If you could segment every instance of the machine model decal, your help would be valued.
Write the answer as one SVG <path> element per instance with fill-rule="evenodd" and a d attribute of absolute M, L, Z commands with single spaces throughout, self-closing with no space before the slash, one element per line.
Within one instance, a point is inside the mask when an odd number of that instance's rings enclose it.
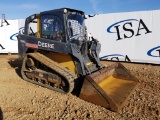
<path fill-rule="evenodd" d="M 134 35 L 137 36 L 141 35 L 140 31 L 143 30 L 145 30 L 145 34 L 151 33 L 153 31 L 150 31 L 142 19 L 139 20 L 135 19 L 126 19 L 128 20 L 123 20 L 115 23 L 111 25 L 107 28 L 107 32 L 110 33 L 116 33 L 117 35 L 117 39 L 115 40 L 120 40 L 133 37 Z M 139 23 L 137 24 L 139 24 L 137 29 L 135 31 L 133 28 L 133 24 L 134 26 L 133 22 L 135 22 L 135 21 Z M 128 32 L 130 32 L 130 35 L 125 34 Z M 115 31 L 112 30 L 114 29 Z"/>
<path fill-rule="evenodd" d="M 48 48 L 54 49 L 54 44 L 47 43 L 39 41 L 38 40 L 38 45 L 39 47 Z"/>

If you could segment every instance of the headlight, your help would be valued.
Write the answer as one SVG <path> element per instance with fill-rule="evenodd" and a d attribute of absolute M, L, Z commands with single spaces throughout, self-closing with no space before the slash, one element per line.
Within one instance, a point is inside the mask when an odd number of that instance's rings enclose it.
<path fill-rule="evenodd" d="M 67 9 L 64 9 L 64 13 L 67 13 Z"/>

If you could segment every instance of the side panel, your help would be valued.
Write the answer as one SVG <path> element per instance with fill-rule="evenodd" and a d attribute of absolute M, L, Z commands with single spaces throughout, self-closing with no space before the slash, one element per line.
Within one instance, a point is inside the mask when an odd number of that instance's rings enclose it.
<path fill-rule="evenodd" d="M 58 53 L 48 52 L 44 52 L 44 55 L 56 62 L 60 64 L 62 66 L 68 69 L 73 73 L 77 75 L 78 73 L 75 65 L 74 62 L 69 54 Z"/>
<path fill-rule="evenodd" d="M 63 53 L 67 53 L 65 54 L 71 53 L 71 49 L 70 44 L 62 43 L 64 42 L 59 42 L 52 40 L 40 38 L 37 38 L 33 36 L 22 35 L 18 35 L 19 47 L 19 54 L 21 54 L 23 56 L 27 49 L 27 48 L 36 49 L 49 51 Z"/>
<path fill-rule="evenodd" d="M 34 51 L 35 50 L 41 50 L 45 52 L 45 51 L 48 52 L 59 53 L 59 54 L 61 53 L 65 55 L 69 54 L 74 57 L 72 58 L 73 60 L 77 65 L 76 65 L 78 72 L 78 74 L 84 75 L 86 74 L 84 68 L 84 63 L 81 53 L 76 45 L 67 43 L 60 42 L 52 40 L 40 38 L 37 38 L 32 36 L 22 35 L 18 35 L 18 45 L 19 57 L 22 58 L 23 58 L 23 57 L 27 51 L 29 49 Z M 73 70 L 74 69 L 75 69 L 74 67 L 72 70 L 73 71 L 75 72 L 75 70 Z M 62 59 L 67 59 L 63 57 L 62 57 Z M 57 61 L 59 61 L 58 59 Z"/>

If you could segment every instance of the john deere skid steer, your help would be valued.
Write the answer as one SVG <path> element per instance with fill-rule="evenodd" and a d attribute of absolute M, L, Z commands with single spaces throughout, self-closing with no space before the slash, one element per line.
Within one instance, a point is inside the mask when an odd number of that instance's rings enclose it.
<path fill-rule="evenodd" d="M 19 33 L 18 38 L 18 45 L 19 55 L 23 60 L 21 70 L 21 74 L 24 80 L 28 81 L 41 86 L 63 93 L 68 93 L 73 91 L 79 89 L 78 97 L 82 99 L 90 102 L 107 108 L 113 111 L 119 111 L 129 96 L 132 92 L 136 88 L 138 80 L 133 76 L 129 72 L 124 66 L 119 63 L 113 64 L 107 67 L 105 67 L 100 63 L 99 56 L 101 45 L 96 39 L 88 40 L 87 35 L 86 28 L 84 22 L 85 17 L 84 12 L 77 10 L 67 8 L 63 8 L 54 10 L 46 11 L 36 14 L 34 14 L 26 18 L 25 25 L 24 33 Z"/>

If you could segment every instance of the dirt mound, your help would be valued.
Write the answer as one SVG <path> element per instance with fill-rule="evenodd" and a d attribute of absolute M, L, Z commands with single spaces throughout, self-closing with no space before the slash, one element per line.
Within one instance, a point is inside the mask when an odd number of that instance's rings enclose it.
<path fill-rule="evenodd" d="M 19 60 L 12 59 L 11 55 L 10 57 L 0 57 L 0 69 L 1 67 L 0 76 L 0 119 L 9 120 L 20 120 L 37 119 L 56 120 L 63 119 L 67 120 L 82 119 L 89 119 L 93 120 L 102 119 L 102 120 L 109 119 L 107 120 L 114 119 L 124 119 L 122 120 L 131 119 L 139 119 L 156 120 L 160 119 L 160 67 L 158 66 L 138 64 L 124 63 L 123 64 L 126 68 L 130 70 L 132 74 L 136 76 L 139 80 L 140 84 L 138 88 L 134 92 L 131 96 L 127 105 L 123 108 L 121 113 L 112 112 L 104 108 L 90 103 L 85 101 L 78 98 L 72 94 L 68 94 L 66 95 L 52 91 L 48 89 L 29 83 L 21 79 L 20 73 L 20 69 L 21 61 Z M 103 62 L 106 65 L 111 63 L 109 62 Z"/>

